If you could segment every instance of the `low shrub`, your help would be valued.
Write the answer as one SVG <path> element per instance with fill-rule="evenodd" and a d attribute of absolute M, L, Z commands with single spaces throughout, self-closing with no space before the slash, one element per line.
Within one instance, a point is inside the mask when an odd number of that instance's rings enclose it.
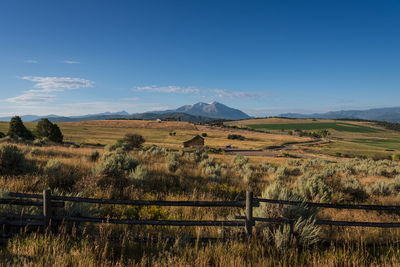
<path fill-rule="evenodd" d="M 54 189 L 58 189 L 65 192 L 69 192 L 72 188 L 76 182 L 77 178 L 74 168 L 64 166 L 59 160 L 52 159 L 47 162 L 43 170 L 43 171 L 46 176 L 46 184 L 49 188 Z"/>
<path fill-rule="evenodd" d="M 341 179 L 342 192 L 349 195 L 351 197 L 350 201 L 351 200 L 363 201 L 366 197 L 367 199 L 367 195 L 364 189 L 358 180 L 359 179 L 351 178 L 347 178 L 342 180 Z"/>
<path fill-rule="evenodd" d="M 283 218 L 293 220 L 293 227 L 287 224 L 279 226 L 273 226 L 269 224 L 264 224 L 260 223 L 256 227 L 257 230 L 262 232 L 267 239 L 273 242 L 276 248 L 283 250 L 295 244 L 299 246 L 308 247 L 320 241 L 320 227 L 315 224 L 315 218 L 317 213 L 316 209 L 305 206 L 307 205 L 301 204 L 296 206 L 290 205 L 280 205 L 264 203 L 261 203 L 259 208 L 255 209 L 255 216 L 265 218 Z M 266 188 L 262 194 L 262 198 L 271 199 L 295 201 L 304 201 L 304 198 L 287 189 L 281 181 L 276 181 Z"/>
<path fill-rule="evenodd" d="M 245 137 L 241 135 L 237 134 L 230 134 L 226 137 L 229 139 L 234 140 L 245 140 Z"/>
<path fill-rule="evenodd" d="M 3 138 L 7 136 L 2 132 L 0 132 L 0 138 Z"/>
<path fill-rule="evenodd" d="M 178 156 L 174 153 L 169 153 L 167 156 L 166 160 L 167 164 L 167 167 L 170 172 L 176 172 L 179 167 L 179 165 Z"/>
<path fill-rule="evenodd" d="M 374 183 L 369 185 L 366 189 L 366 190 L 369 194 L 387 196 L 392 195 L 394 192 L 394 185 L 386 182 L 387 181 L 381 180 L 379 180 Z"/>
<path fill-rule="evenodd" d="M 203 137 L 207 137 L 208 136 L 207 133 L 202 133 L 201 136 Z"/>
<path fill-rule="evenodd" d="M 327 202 L 331 200 L 333 191 L 325 182 L 323 176 L 319 175 L 314 175 L 310 178 L 303 178 L 305 177 L 300 178 L 297 182 L 296 192 L 300 195 L 304 197 L 306 199 L 310 201 L 323 202 Z"/>
<path fill-rule="evenodd" d="M 280 166 L 276 169 L 275 174 L 275 179 L 283 179 L 288 178 L 288 177 L 290 174 L 290 172 L 288 168 L 284 166 Z"/>
<path fill-rule="evenodd" d="M 22 173 L 26 171 L 26 163 L 24 154 L 23 154 L 19 148 L 13 145 L 11 145 L 5 144 L 0 147 L 0 174 L 15 174 Z"/>
<path fill-rule="evenodd" d="M 100 153 L 97 151 L 93 151 L 88 157 L 89 161 L 94 162 L 98 161 L 99 157 L 100 157 Z"/>
<path fill-rule="evenodd" d="M 148 171 L 146 167 L 141 164 L 140 164 L 133 170 L 129 173 L 128 178 L 134 183 L 141 182 L 145 181 L 148 177 Z"/>
<path fill-rule="evenodd" d="M 141 135 L 137 134 L 126 134 L 124 138 L 123 137 L 123 141 L 133 148 L 140 148 L 145 143 L 145 139 Z"/>
<path fill-rule="evenodd" d="M 139 164 L 137 160 L 131 158 L 126 152 L 121 153 L 113 152 L 112 153 L 104 154 L 101 159 L 101 163 L 94 169 L 94 174 L 109 177 L 121 177 L 135 169 Z"/>

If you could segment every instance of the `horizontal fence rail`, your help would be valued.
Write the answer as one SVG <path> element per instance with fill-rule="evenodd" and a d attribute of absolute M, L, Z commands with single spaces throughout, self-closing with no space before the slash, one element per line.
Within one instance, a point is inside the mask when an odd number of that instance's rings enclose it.
<path fill-rule="evenodd" d="M 13 192 L 8 194 L 11 198 L 4 198 L 0 199 L 0 204 L 5 205 L 13 205 L 34 206 L 43 208 L 43 215 L 10 214 L 0 219 L 0 224 L 21 227 L 29 226 L 48 227 L 52 222 L 57 223 L 62 222 L 85 223 L 103 223 L 133 225 L 172 226 L 196 226 L 239 227 L 243 227 L 248 236 L 253 233 L 253 228 L 256 223 L 291 224 L 295 221 L 283 218 L 267 218 L 253 217 L 253 208 L 258 207 L 263 203 L 278 205 L 302 205 L 307 207 L 358 210 L 400 211 L 400 206 L 396 205 L 335 204 L 329 203 L 319 203 L 295 201 L 255 198 L 252 191 L 246 191 L 246 200 L 236 201 L 177 201 L 155 200 L 124 200 L 76 197 L 51 195 L 50 190 L 44 190 L 42 194 L 32 194 Z M 244 209 L 245 216 L 236 216 L 234 220 L 149 220 L 88 217 L 76 217 L 55 215 L 55 208 L 60 208 L 65 207 L 65 202 L 85 203 L 113 205 L 154 206 L 189 207 L 216 207 L 239 208 Z M 316 225 L 326 225 L 350 227 L 356 226 L 361 227 L 394 228 L 400 228 L 400 222 L 370 222 L 348 221 L 316 220 Z"/>
<path fill-rule="evenodd" d="M 79 197 L 57 196 L 52 196 L 51 199 L 54 200 L 76 202 L 80 202 L 98 204 L 126 205 L 143 206 L 169 206 L 202 207 L 245 207 L 246 203 L 245 201 L 174 201 L 152 200 L 117 200 L 107 199 L 89 198 Z M 25 194 L 12 192 L 8 195 L 15 197 L 38 198 L 43 198 L 43 195 L 39 194 Z M 258 207 L 259 203 L 254 200 L 253 207 Z"/>
<path fill-rule="evenodd" d="M 343 226 L 365 227 L 384 228 L 400 228 L 400 222 L 396 223 L 397 222 L 384 223 L 386 222 L 361 222 L 343 221 L 321 220 L 316 220 L 315 223 L 317 225 L 322 225 Z M 282 218 L 265 218 L 253 217 L 253 220 L 256 222 L 275 223 L 280 224 L 284 223 L 287 224 L 291 224 L 295 222 L 295 220 L 286 219 Z M 236 216 L 235 219 L 240 219 L 238 220 L 245 219 L 245 217 L 243 216 Z"/>
<path fill-rule="evenodd" d="M 216 221 L 196 220 L 194 221 L 190 220 L 184 221 L 186 220 L 146 220 L 114 219 L 105 218 L 85 217 L 75 217 L 55 216 L 54 219 L 59 221 L 82 222 L 102 223 L 123 224 L 136 225 L 173 226 L 244 226 L 246 222 L 242 221 Z"/>
<path fill-rule="evenodd" d="M 319 203 L 309 202 L 293 201 L 283 200 L 267 199 L 255 198 L 254 200 L 260 203 L 280 204 L 287 205 L 304 205 L 310 207 L 332 208 L 335 209 L 345 209 L 368 210 L 385 210 L 400 211 L 400 205 L 376 205 L 354 204 L 351 205 L 347 204 L 341 204 Z"/>
<path fill-rule="evenodd" d="M 27 206 L 43 206 L 43 202 L 41 201 L 37 201 L 18 199 L 4 198 L 0 198 L 0 204 L 16 205 Z M 65 203 L 63 202 L 53 202 L 51 203 L 52 207 L 64 207 Z"/>

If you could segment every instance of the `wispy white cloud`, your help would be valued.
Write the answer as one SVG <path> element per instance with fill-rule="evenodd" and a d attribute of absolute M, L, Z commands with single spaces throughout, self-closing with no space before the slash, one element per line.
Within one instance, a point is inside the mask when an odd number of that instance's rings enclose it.
<path fill-rule="evenodd" d="M 30 81 L 35 83 L 33 87 L 37 89 L 26 90 L 23 94 L 18 96 L 6 99 L 7 102 L 14 103 L 18 103 L 28 105 L 32 105 L 51 102 L 56 99 L 56 95 L 49 93 L 54 92 L 62 92 L 66 90 L 72 90 L 82 88 L 92 87 L 94 83 L 89 80 L 79 78 L 63 77 L 51 77 L 29 76 L 22 76 L 24 77 L 19 77 L 20 79 Z"/>
<path fill-rule="evenodd" d="M 210 92 L 214 94 L 214 97 L 223 98 L 254 98 L 263 96 L 259 93 L 255 92 L 241 92 L 231 91 L 223 89 L 211 89 Z"/>
<path fill-rule="evenodd" d="M 25 63 L 35 64 L 39 62 L 37 60 L 29 59 L 28 60 L 24 60 L 24 64 Z"/>
<path fill-rule="evenodd" d="M 155 86 L 146 86 L 142 87 L 136 87 L 135 89 L 138 91 L 158 92 L 165 93 L 179 93 L 183 94 L 198 93 L 200 92 L 200 90 L 196 88 L 192 87 L 188 87 L 170 86 L 163 86 L 159 87 Z"/>
<path fill-rule="evenodd" d="M 63 61 L 62 62 L 62 63 L 69 64 L 79 64 L 82 62 L 70 60 L 65 60 Z"/>
<path fill-rule="evenodd" d="M 191 86 L 192 87 L 169 86 L 156 86 L 152 85 L 154 86 L 135 87 L 134 90 L 139 91 L 155 92 L 162 93 L 190 94 L 197 94 L 203 98 L 250 98 L 263 97 L 266 96 L 258 92 L 236 91 L 232 91 L 224 89 L 201 89 Z"/>
<path fill-rule="evenodd" d="M 55 95 L 44 94 L 34 93 L 29 92 L 18 96 L 6 99 L 7 102 L 21 104 L 27 105 L 38 104 L 48 103 L 54 101 L 56 97 Z"/>
<path fill-rule="evenodd" d="M 94 83 L 89 80 L 79 78 L 63 77 L 51 77 L 29 76 L 18 77 L 23 80 L 27 80 L 35 83 L 33 87 L 39 90 L 29 90 L 29 92 L 61 92 L 65 90 L 72 90 L 82 88 L 92 87 Z"/>

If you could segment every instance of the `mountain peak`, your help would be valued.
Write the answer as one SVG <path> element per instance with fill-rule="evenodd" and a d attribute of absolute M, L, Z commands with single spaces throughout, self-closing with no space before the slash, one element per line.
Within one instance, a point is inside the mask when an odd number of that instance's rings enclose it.
<path fill-rule="evenodd" d="M 203 102 L 199 102 L 195 104 L 191 105 L 186 105 L 179 108 L 173 111 L 186 113 L 190 115 L 201 116 L 219 119 L 233 119 L 231 120 L 250 118 L 247 114 L 237 109 L 231 108 L 223 104 L 222 104 L 215 101 L 209 104 Z"/>

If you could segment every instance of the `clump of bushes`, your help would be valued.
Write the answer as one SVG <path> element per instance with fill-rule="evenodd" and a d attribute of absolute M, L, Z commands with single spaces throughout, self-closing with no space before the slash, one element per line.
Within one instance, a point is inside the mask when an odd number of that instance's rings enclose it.
<path fill-rule="evenodd" d="M 226 137 L 229 139 L 234 140 L 245 140 L 245 137 L 241 135 L 237 134 L 230 134 Z"/>
<path fill-rule="evenodd" d="M 167 163 L 167 167 L 170 172 L 176 172 L 179 166 L 178 156 L 174 153 L 172 153 L 172 152 L 168 154 L 166 159 Z"/>
<path fill-rule="evenodd" d="M 392 195 L 394 192 L 394 188 L 393 184 L 387 183 L 387 182 L 383 180 L 379 180 L 375 182 L 367 187 L 366 189 L 369 194 L 377 195 L 386 196 Z"/>
<path fill-rule="evenodd" d="M 360 183 L 358 179 L 352 178 L 341 179 L 341 191 L 346 194 L 350 196 L 351 197 L 350 201 L 351 200 L 363 201 L 366 197 L 367 199 L 367 195 L 364 189 Z"/>
<path fill-rule="evenodd" d="M 94 169 L 94 174 L 107 177 L 114 177 L 116 178 L 121 177 L 135 169 L 139 164 L 137 160 L 131 158 L 128 154 L 124 152 L 121 153 L 116 152 L 108 153 L 103 155 L 101 159 L 101 163 Z"/>
<path fill-rule="evenodd" d="M 145 140 L 141 135 L 137 134 L 126 134 L 124 138 L 122 139 L 117 140 L 115 144 L 105 146 L 105 149 L 109 151 L 117 151 L 115 150 L 124 151 L 130 151 L 134 149 L 135 148 L 141 148 Z"/>
<path fill-rule="evenodd" d="M 203 160 L 208 158 L 209 157 L 207 153 L 206 152 L 197 150 L 191 153 L 186 153 L 185 155 L 185 159 L 188 161 L 193 162 L 197 162 L 197 163 Z"/>
<path fill-rule="evenodd" d="M 129 173 L 128 177 L 131 181 L 136 183 L 137 182 L 141 182 L 145 181 L 148 177 L 148 171 L 146 167 L 141 164 L 140 164 L 133 170 Z"/>
<path fill-rule="evenodd" d="M 3 138 L 7 136 L 2 132 L 0 132 L 0 138 Z"/>
<path fill-rule="evenodd" d="M 70 191 L 75 183 L 76 181 L 76 176 L 73 169 L 69 167 L 65 167 L 60 161 L 55 159 L 50 159 L 44 167 L 43 171 L 46 176 L 46 183 L 49 188 L 53 189 L 57 188 L 62 191 Z"/>
<path fill-rule="evenodd" d="M 320 227 L 315 224 L 316 218 L 317 210 L 302 204 L 296 206 L 292 205 L 279 205 L 264 203 L 260 203 L 260 207 L 255 210 L 255 216 L 264 218 L 273 217 L 284 218 L 290 220 L 292 224 L 284 224 L 280 226 L 273 226 L 269 224 L 257 224 L 256 229 L 264 234 L 265 238 L 273 243 L 277 249 L 283 250 L 295 245 L 305 247 L 310 246 L 320 241 Z M 276 181 L 266 188 L 262 194 L 262 198 L 282 200 L 297 201 L 304 202 L 304 198 L 286 188 L 284 184 L 280 181 Z"/>
<path fill-rule="evenodd" d="M 306 199 L 310 201 L 321 202 L 327 202 L 331 200 L 333 191 L 331 187 L 326 184 L 323 176 L 319 175 L 314 175 L 310 178 L 303 177 L 297 180 L 297 184 L 296 191 L 299 195 L 303 196 Z"/>
<path fill-rule="evenodd" d="M 245 182 L 249 182 L 254 176 L 254 167 L 249 164 L 249 158 L 241 156 L 242 155 L 236 155 L 232 160 L 232 164 L 239 175 Z"/>
<path fill-rule="evenodd" d="M 2 145 L 0 148 L 0 174 L 16 174 L 24 172 L 26 169 L 26 162 L 24 154 L 23 154 L 19 148 L 13 145 L 11 145 L 5 144 L 7 145 Z"/>
<path fill-rule="evenodd" d="M 202 167 L 201 171 L 203 175 L 207 176 L 208 179 L 214 181 L 220 181 L 221 179 L 222 166 L 213 159 L 215 158 L 207 158 L 209 159 L 205 159 L 200 163 L 201 169 Z"/>
<path fill-rule="evenodd" d="M 284 166 L 280 166 L 276 169 L 275 174 L 275 179 L 281 180 L 284 179 L 288 178 L 288 177 L 290 174 L 290 172 L 288 168 Z"/>
<path fill-rule="evenodd" d="M 124 142 L 133 148 L 140 148 L 145 143 L 145 139 L 141 135 L 137 134 L 126 134 L 124 138 L 123 137 L 123 142 Z"/>

